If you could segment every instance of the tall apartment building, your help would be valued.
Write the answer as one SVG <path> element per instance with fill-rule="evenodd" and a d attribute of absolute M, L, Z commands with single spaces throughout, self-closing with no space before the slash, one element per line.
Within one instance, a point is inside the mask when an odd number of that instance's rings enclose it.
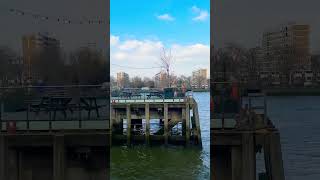
<path fill-rule="evenodd" d="M 260 78 L 268 77 L 273 81 L 277 81 L 280 83 L 288 83 L 290 80 L 293 73 L 299 71 L 306 71 L 310 70 L 311 66 L 311 60 L 309 43 L 310 31 L 310 25 L 290 23 L 268 30 L 263 33 L 262 44 L 263 58 L 260 59 L 258 65 L 260 68 L 259 70 Z"/>
<path fill-rule="evenodd" d="M 22 38 L 22 49 L 23 55 L 24 73 L 23 71 L 24 80 L 32 82 L 37 80 L 39 75 L 37 71 L 35 70 L 34 65 L 35 59 L 37 55 L 42 49 L 47 48 L 59 48 L 60 46 L 60 41 L 56 39 L 49 36 L 48 33 L 39 33 L 35 34 L 25 35 Z"/>
<path fill-rule="evenodd" d="M 206 88 L 208 87 L 207 78 L 207 69 L 199 69 L 197 70 L 192 72 L 192 87 L 195 88 Z"/>
<path fill-rule="evenodd" d="M 169 87 L 169 79 L 167 73 L 164 71 L 160 71 L 162 72 L 157 73 L 154 78 L 155 82 L 155 87 L 158 88 L 164 88 Z"/>
<path fill-rule="evenodd" d="M 118 72 L 117 75 L 117 87 L 121 88 L 125 88 L 129 87 L 130 82 L 129 77 L 129 75 L 127 73 L 123 72 Z"/>

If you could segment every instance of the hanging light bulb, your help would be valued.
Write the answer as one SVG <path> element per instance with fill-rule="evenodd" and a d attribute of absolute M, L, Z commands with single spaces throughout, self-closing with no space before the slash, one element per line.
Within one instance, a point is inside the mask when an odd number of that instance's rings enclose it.
<path fill-rule="evenodd" d="M 104 24 L 104 21 L 98 18 L 96 19 L 82 20 L 84 19 L 74 22 L 70 19 L 67 18 L 55 17 L 55 20 L 57 20 L 57 22 L 61 22 L 65 24 L 91 24 L 89 25 L 98 24 Z M 30 12 L 27 12 L 20 10 L 12 8 L 10 8 L 9 11 L 16 14 L 17 15 L 22 15 L 20 16 L 28 15 L 32 17 L 30 18 L 45 20 L 49 20 L 49 16 L 47 16 Z"/>

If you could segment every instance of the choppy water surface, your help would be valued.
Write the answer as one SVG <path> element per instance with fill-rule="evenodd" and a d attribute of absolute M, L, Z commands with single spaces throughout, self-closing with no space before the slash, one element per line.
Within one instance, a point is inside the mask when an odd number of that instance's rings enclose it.
<path fill-rule="evenodd" d="M 320 97 L 299 97 L 268 97 L 268 115 L 280 130 L 284 167 L 286 179 L 293 180 L 320 180 Z M 261 170 L 263 168 L 260 162 L 257 170 Z"/>
<path fill-rule="evenodd" d="M 203 92 L 193 94 L 198 104 L 202 137 L 203 149 L 201 150 L 195 148 L 187 149 L 183 147 L 155 147 L 135 146 L 129 148 L 125 146 L 115 146 L 111 148 L 111 180 L 123 180 L 121 179 L 129 180 L 173 180 L 177 179 L 182 180 L 209 180 L 210 176 L 210 106 L 210 96 L 208 92 Z"/>

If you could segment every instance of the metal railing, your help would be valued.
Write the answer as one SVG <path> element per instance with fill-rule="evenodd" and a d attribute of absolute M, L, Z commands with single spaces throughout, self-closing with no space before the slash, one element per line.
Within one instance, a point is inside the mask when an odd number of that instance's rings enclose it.
<path fill-rule="evenodd" d="M 151 91 L 140 91 L 133 94 L 132 94 L 129 96 L 112 96 L 110 100 L 111 104 L 120 103 L 147 103 L 145 102 L 154 103 L 163 103 L 168 102 L 166 103 L 173 102 L 182 103 L 187 101 L 189 99 L 187 98 L 192 98 L 192 94 L 188 93 L 178 95 L 171 97 L 166 97 L 160 92 L 154 93 Z"/>
<path fill-rule="evenodd" d="M 255 93 L 249 93 L 245 96 L 241 96 L 238 103 L 236 100 L 232 100 L 232 98 L 226 97 L 224 93 L 220 96 L 218 95 L 221 102 L 220 106 L 222 106 L 217 110 L 216 106 L 218 105 L 214 104 L 214 110 L 212 111 L 211 128 L 216 129 L 233 129 L 241 126 L 247 123 L 251 123 L 252 127 L 256 127 L 256 118 L 260 119 L 260 116 L 263 120 L 263 125 L 268 125 L 267 108 L 267 103 L 265 94 L 260 92 Z M 214 85 L 218 85 L 219 88 L 225 89 L 233 83 L 230 82 L 215 82 Z M 214 90 L 215 94 L 220 92 L 215 89 Z M 232 109 L 226 109 L 226 107 L 230 108 Z M 240 95 L 240 89 L 239 91 L 239 97 Z"/>
<path fill-rule="evenodd" d="M 68 86 L 31 86 L 9 87 L 0 87 L 0 131 L 5 132 L 13 128 L 17 131 L 31 131 L 38 130 L 45 131 L 58 130 L 91 129 L 109 129 L 109 108 L 110 102 L 109 89 L 105 88 L 100 85 L 70 85 Z"/>
<path fill-rule="evenodd" d="M 211 91 L 213 98 L 213 110 L 211 116 L 211 128 L 216 129 L 231 129 L 235 128 L 236 124 L 236 117 L 240 110 L 240 103 L 238 100 L 234 100 L 227 96 L 225 92 L 227 88 L 231 88 L 232 82 L 212 82 L 212 93 Z"/>
<path fill-rule="evenodd" d="M 187 101 L 187 98 L 169 98 L 171 99 L 163 98 L 155 98 L 149 99 L 145 98 L 129 99 L 117 98 L 113 97 L 111 98 L 111 102 L 112 104 L 121 103 L 152 103 L 168 103 L 172 102 L 182 103 Z"/>

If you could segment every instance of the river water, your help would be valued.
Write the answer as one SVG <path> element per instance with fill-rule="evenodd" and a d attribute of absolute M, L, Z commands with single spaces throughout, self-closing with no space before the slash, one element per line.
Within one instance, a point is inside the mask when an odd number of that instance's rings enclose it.
<path fill-rule="evenodd" d="M 320 180 L 320 105 L 320 96 L 298 96 L 296 97 L 268 97 L 268 115 L 275 124 L 280 130 L 284 167 L 286 179 L 293 180 Z"/>
<path fill-rule="evenodd" d="M 178 180 L 209 179 L 210 175 L 210 133 L 209 93 L 194 93 L 194 97 L 198 103 L 200 118 L 203 146 L 203 150 L 191 149 L 186 149 L 182 147 L 171 147 L 167 148 L 161 147 L 152 147 L 136 146 L 132 148 L 122 147 L 112 147 L 111 152 L 111 180 L 131 179 L 162 180 L 162 179 L 171 180 L 180 179 Z M 268 111 L 268 115 L 280 131 L 285 177 L 290 180 L 320 180 L 320 97 L 304 96 L 296 97 L 267 97 Z M 257 171 L 260 172 L 264 171 L 263 161 L 261 159 L 263 158 L 262 154 L 258 154 L 257 158 L 261 160 L 257 163 Z"/>
<path fill-rule="evenodd" d="M 209 92 L 196 92 L 198 93 L 193 93 L 193 95 L 198 104 L 203 147 L 202 151 L 196 148 L 187 149 L 183 147 L 154 147 L 136 146 L 132 147 L 120 146 L 113 146 L 111 149 L 111 179 L 114 180 L 185 180 L 209 180 L 210 176 L 210 101 L 210 96 Z"/>

